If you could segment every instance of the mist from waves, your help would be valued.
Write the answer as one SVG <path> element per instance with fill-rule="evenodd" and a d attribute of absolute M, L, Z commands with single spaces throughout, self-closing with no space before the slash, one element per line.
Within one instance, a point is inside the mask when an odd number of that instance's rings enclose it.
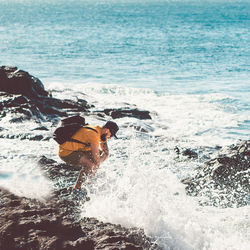
<path fill-rule="evenodd" d="M 212 207 L 201 207 L 196 199 L 186 196 L 185 191 L 180 179 L 191 175 L 194 168 L 200 166 L 208 159 L 213 157 L 216 153 L 216 146 L 230 145 L 241 139 L 248 139 L 249 113 L 243 111 L 239 107 L 237 98 L 224 94 L 187 95 L 181 94 L 177 95 L 166 93 L 160 94 L 148 89 L 125 88 L 117 85 L 103 85 L 91 83 L 84 85 L 84 93 L 100 102 L 95 102 L 96 109 L 125 107 L 130 106 L 151 111 L 152 121 L 141 121 L 131 118 L 124 118 L 116 120 L 121 128 L 118 134 L 119 140 L 110 141 L 111 156 L 100 168 L 97 175 L 87 187 L 90 195 L 90 201 L 84 204 L 81 215 L 95 217 L 105 222 L 118 223 L 122 225 L 143 228 L 147 234 L 153 236 L 158 244 L 166 249 L 248 249 L 249 244 L 250 222 L 249 215 L 250 207 L 221 209 Z M 199 156 L 197 160 L 190 160 L 178 158 L 174 150 L 176 146 L 195 149 Z"/>
<path fill-rule="evenodd" d="M 249 245 L 250 222 L 249 217 L 250 207 L 221 209 L 212 207 L 201 207 L 196 199 L 186 196 L 183 185 L 180 182 L 178 176 L 190 173 L 193 166 L 200 162 L 193 163 L 193 162 L 177 160 L 172 150 L 162 150 L 162 143 L 149 136 L 148 138 L 132 131 L 130 131 L 129 141 L 125 140 L 112 144 L 112 154 L 108 162 L 104 163 L 91 185 L 87 187 L 90 194 L 90 201 L 84 204 L 82 210 L 82 216 L 86 216 L 95 217 L 105 222 L 117 223 L 129 227 L 134 227 L 143 228 L 147 234 L 153 237 L 157 243 L 165 249 L 239 249 L 244 250 L 248 249 Z"/>
<path fill-rule="evenodd" d="M 35 198 L 43 201 L 50 196 L 53 188 L 53 184 L 51 182 L 42 172 L 39 168 L 38 163 L 40 158 L 43 154 L 49 157 L 54 157 L 56 152 L 54 142 L 34 141 L 15 139 L 2 139 L 1 137 L 0 142 L 1 146 L 0 159 L 0 186 L 19 196 L 23 196 L 29 198 Z M 25 127 L 30 129 L 35 125 L 31 122 L 27 122 L 15 128 L 10 125 L 9 129 L 15 130 L 16 134 L 20 130 L 24 131 Z"/>

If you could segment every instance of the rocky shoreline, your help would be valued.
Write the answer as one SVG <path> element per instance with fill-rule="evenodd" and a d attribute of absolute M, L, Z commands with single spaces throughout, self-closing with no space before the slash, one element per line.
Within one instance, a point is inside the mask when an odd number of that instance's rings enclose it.
<path fill-rule="evenodd" d="M 87 103 L 87 101 L 79 98 L 75 101 L 68 99 L 60 99 L 52 97 L 52 94 L 45 90 L 41 81 L 28 73 L 15 67 L 1 66 L 0 69 L 0 94 L 1 98 L 0 109 L 0 118 L 6 115 L 6 112 L 10 112 L 18 116 L 13 122 L 23 121 L 28 119 L 45 120 L 51 120 L 57 117 L 66 117 L 73 114 L 80 113 L 88 115 L 93 114 L 91 115 L 99 116 L 104 118 L 111 117 L 114 119 L 124 117 L 134 117 L 138 119 L 152 119 L 148 111 L 139 110 L 135 107 L 131 108 L 129 107 L 113 109 L 115 108 L 108 108 L 91 114 L 91 108 L 95 106 Z"/>
<path fill-rule="evenodd" d="M 0 188 L 0 207 L 1 211 L 0 220 L 0 249 L 111 249 L 160 249 L 160 247 L 139 228 L 125 228 L 121 226 L 108 223 L 103 223 L 93 218 L 80 218 L 79 200 L 72 198 L 70 189 L 58 185 L 61 179 L 74 180 L 79 170 L 57 162 L 44 156 L 40 156 L 39 165 L 43 173 L 54 183 L 55 189 L 52 196 L 43 202 L 37 200 L 17 196 L 4 189 Z M 40 80 L 26 72 L 13 67 L 1 66 L 0 71 L 0 119 L 7 119 L 7 126 L 0 127 L 0 138 L 41 141 L 50 140 L 52 135 L 47 132 L 56 127 L 60 119 L 73 115 L 92 116 L 100 120 L 115 119 L 125 117 L 131 117 L 143 120 L 152 118 L 150 112 L 139 109 L 133 105 L 120 108 L 107 108 L 103 110 L 94 111 L 94 105 L 81 98 L 75 100 L 54 98 L 44 87 Z M 218 156 L 209 160 L 196 170 L 193 176 L 182 180 L 186 187 L 186 191 L 188 195 L 199 197 L 201 205 L 209 205 L 221 207 L 238 207 L 247 205 L 250 192 L 250 141 L 242 141 L 228 148 L 223 148 L 218 151 Z M 17 135 L 7 128 L 9 124 L 20 124 L 31 120 L 36 124 L 35 128 L 22 132 Z M 190 159 L 198 159 L 198 154 L 191 149 L 182 149 L 175 147 L 175 153 L 179 156 L 184 156 Z M 136 130 L 143 132 L 141 127 L 135 127 Z"/>
<path fill-rule="evenodd" d="M 151 242 L 149 238 L 145 236 L 143 230 L 133 228 L 127 229 L 119 225 L 115 225 L 108 223 L 103 223 L 93 218 L 84 218 L 80 220 L 76 220 L 77 206 L 73 206 L 72 202 L 61 199 L 56 195 L 52 197 L 45 202 L 40 202 L 37 200 L 16 196 L 3 189 L 0 189 L 0 200 L 1 198 L 0 209 L 1 213 L 0 218 L 0 249 L 89 249 L 159 249 L 156 245 Z M 71 208 L 71 210 L 64 209 L 66 207 Z M 71 215 L 74 211 L 74 217 Z"/>
<path fill-rule="evenodd" d="M 71 190 L 59 187 L 57 183 L 61 178 L 74 179 L 77 175 L 79 169 L 70 168 L 65 164 L 59 164 L 54 160 L 41 156 L 39 163 L 41 169 L 45 175 L 55 183 L 55 189 L 52 196 L 42 202 L 35 199 L 31 199 L 23 197 L 19 197 L 0 187 L 0 207 L 1 211 L 0 220 L 0 249 L 91 249 L 161 249 L 148 237 L 147 237 L 142 229 L 134 228 L 125 228 L 121 226 L 108 223 L 103 223 L 93 218 L 80 218 L 79 200 L 72 198 Z M 51 139 L 51 134 L 43 135 L 41 132 L 50 130 L 42 124 L 47 121 L 52 127 L 56 127 L 60 119 L 73 115 L 95 116 L 98 119 L 107 119 L 111 117 L 114 119 L 127 116 L 142 119 L 151 119 L 149 112 L 127 107 L 115 109 L 113 108 L 92 112 L 91 110 L 94 106 L 81 99 L 75 101 L 67 99 L 60 99 L 52 97 L 51 93 L 45 90 L 41 81 L 28 73 L 15 67 L 2 66 L 0 69 L 0 119 L 4 118 L 11 113 L 8 123 L 21 123 L 27 120 L 35 121 L 37 127 L 28 133 L 23 133 L 18 135 L 12 134 L 7 127 L 0 127 L 0 138 L 6 138 L 10 139 L 14 138 L 41 141 Z"/>
<path fill-rule="evenodd" d="M 0 249 L 95 249 L 160 249 L 156 244 L 152 243 L 152 240 L 144 234 L 143 230 L 136 228 L 125 228 L 121 226 L 108 223 L 103 223 L 93 218 L 80 218 L 79 201 L 72 197 L 69 190 L 59 188 L 55 190 L 53 195 L 43 202 L 33 199 L 19 197 L 3 189 L 0 189 L 0 198 L 1 202 L 0 207 L 1 212 L 0 219 L 1 223 L 0 230 Z M 65 178 L 74 177 L 77 169 L 71 168 L 67 168 L 66 164 L 59 165 L 52 160 L 42 157 L 40 161 L 41 167 L 55 183 L 60 178 Z"/>
<path fill-rule="evenodd" d="M 250 141 L 241 141 L 236 144 L 229 147 L 223 148 L 218 152 L 218 156 L 204 163 L 202 167 L 196 169 L 194 176 L 187 178 L 181 181 L 186 185 L 186 191 L 188 195 L 200 197 L 200 204 L 205 205 L 210 205 L 220 207 L 239 207 L 248 205 L 250 193 Z"/>

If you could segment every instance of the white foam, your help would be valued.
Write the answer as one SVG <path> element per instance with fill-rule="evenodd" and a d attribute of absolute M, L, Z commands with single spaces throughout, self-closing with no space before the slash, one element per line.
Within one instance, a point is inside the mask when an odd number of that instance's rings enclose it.
<path fill-rule="evenodd" d="M 43 200 L 51 194 L 52 187 L 52 183 L 45 177 L 39 168 L 38 163 L 41 153 L 47 154 L 51 151 L 50 147 L 46 146 L 45 142 L 30 141 L 26 140 L 22 141 L 14 139 L 0 139 L 1 143 L 0 164 L 0 186 L 6 189 L 19 196 L 38 199 Z"/>
<path fill-rule="evenodd" d="M 95 104 L 97 110 L 108 108 L 129 107 L 137 107 L 138 109 L 150 111 L 152 116 L 155 129 L 155 135 L 163 135 L 169 138 L 185 141 L 189 144 L 191 140 L 196 146 L 206 146 L 227 145 L 231 144 L 238 139 L 248 139 L 249 134 L 247 129 L 244 130 L 239 126 L 250 119 L 250 113 L 237 112 L 237 106 L 234 105 L 235 98 L 224 94 L 205 94 L 201 95 L 175 94 L 164 93 L 158 94 L 149 89 L 129 88 L 112 84 L 107 85 L 96 83 L 91 83 L 87 84 L 65 84 L 69 91 L 63 91 L 61 94 L 72 97 L 81 96 L 80 91 L 87 95 L 82 97 Z M 51 83 L 48 87 L 59 89 L 59 83 Z M 222 103 L 225 99 L 229 100 L 229 103 Z M 146 121 L 149 125 L 151 121 Z M 74 89 L 73 93 L 70 89 Z"/>
<path fill-rule="evenodd" d="M 143 228 L 148 236 L 149 234 L 156 239 L 157 243 L 165 249 L 180 249 L 184 250 L 191 249 L 242 249 L 246 250 L 250 242 L 248 236 L 250 232 L 249 207 L 245 207 L 237 209 L 222 209 L 199 206 L 195 199 L 185 195 L 184 187 L 176 176 L 171 170 L 180 166 L 172 157 L 171 155 L 167 155 L 158 148 L 152 148 L 148 151 L 150 147 L 144 144 L 147 143 L 139 137 L 133 136 L 129 143 L 125 145 L 121 145 L 115 142 L 111 146 L 111 151 L 115 152 L 108 161 L 103 164 L 99 170 L 98 175 L 94 182 L 88 187 L 90 191 L 90 201 L 84 204 L 83 209 L 83 216 L 95 217 L 106 222 L 117 223 L 129 227 L 135 227 Z"/>

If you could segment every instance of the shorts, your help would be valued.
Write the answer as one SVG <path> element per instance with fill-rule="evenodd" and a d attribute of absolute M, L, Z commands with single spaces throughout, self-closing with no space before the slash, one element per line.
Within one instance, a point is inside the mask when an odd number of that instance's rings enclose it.
<path fill-rule="evenodd" d="M 77 166 L 81 167 L 83 165 L 80 162 L 80 158 L 84 156 L 90 159 L 92 159 L 92 155 L 91 151 L 73 151 L 72 153 L 66 156 L 60 156 L 61 159 L 68 164 L 73 166 Z"/>

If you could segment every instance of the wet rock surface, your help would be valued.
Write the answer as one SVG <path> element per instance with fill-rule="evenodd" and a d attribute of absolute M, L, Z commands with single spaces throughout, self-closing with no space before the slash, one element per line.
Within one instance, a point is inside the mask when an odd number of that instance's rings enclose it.
<path fill-rule="evenodd" d="M 202 205 L 212 205 L 222 207 L 230 207 L 247 205 L 250 192 L 250 141 L 242 141 L 237 144 L 220 150 L 217 157 L 206 162 L 203 167 L 197 168 L 195 177 L 188 178 L 181 181 L 187 185 L 186 190 L 189 195 L 202 197 L 201 202 Z"/>
<path fill-rule="evenodd" d="M 77 102 L 70 100 L 62 100 L 50 97 L 41 97 L 35 98 L 22 95 L 8 94 L 10 93 L 0 92 L 1 101 L 0 104 L 0 118 L 6 116 L 6 113 L 11 113 L 15 116 L 12 122 L 21 122 L 25 120 L 33 119 L 38 121 L 42 121 L 51 120 L 58 117 L 67 117 L 68 113 L 81 112 L 87 112 L 90 107 L 87 102 L 77 101 Z M 1 81 L 0 84 L 1 87 Z"/>
<path fill-rule="evenodd" d="M 116 225 L 109 223 L 104 223 L 94 218 L 81 218 L 80 213 L 80 206 L 84 202 L 83 198 L 73 194 L 71 188 L 64 188 L 57 185 L 63 178 L 68 181 L 76 179 L 79 169 L 65 164 L 59 164 L 55 161 L 42 156 L 39 161 L 40 169 L 55 183 L 55 189 L 52 195 L 43 202 L 37 200 L 17 196 L 5 190 L 0 188 L 0 249 L 87 249 L 129 249 L 161 249 L 150 238 L 145 235 L 143 229 L 133 228 L 125 228 L 120 225 Z"/>
<path fill-rule="evenodd" d="M 16 196 L 3 189 L 0 189 L 0 249 L 10 250 L 15 249 L 94 249 L 159 249 L 156 245 L 152 244 L 149 239 L 145 235 L 143 231 L 135 228 L 127 229 L 119 225 L 115 225 L 108 223 L 103 223 L 93 218 L 86 218 L 74 220 L 71 213 L 73 209 L 77 214 L 77 207 L 69 202 L 67 204 L 57 196 L 52 197 L 43 203 L 36 200 Z M 71 205 L 72 210 L 61 209 Z"/>
<path fill-rule="evenodd" d="M 53 136 L 49 133 L 45 134 L 39 133 L 39 131 L 45 131 L 54 130 L 60 120 L 72 115 L 93 116 L 98 120 L 109 120 L 111 116 L 114 119 L 125 117 L 133 117 L 140 120 L 151 119 L 149 111 L 142 111 L 134 107 L 128 108 L 107 109 L 100 111 L 93 111 L 94 105 L 90 104 L 85 100 L 77 97 L 76 100 L 65 99 L 61 99 L 53 97 L 51 92 L 46 91 L 41 81 L 37 78 L 24 71 L 14 67 L 0 66 L 0 119 L 8 117 L 8 123 L 21 123 L 27 121 L 32 121 L 37 123 L 37 128 L 42 127 L 44 129 L 33 129 L 30 131 L 17 135 L 11 133 L 11 131 L 0 134 L 0 138 L 6 138 L 11 139 L 16 138 L 34 140 L 48 140 Z M 42 123 L 49 122 L 50 129 L 45 127 Z M 0 131 L 1 132 L 5 130 L 4 126 Z"/>
<path fill-rule="evenodd" d="M 35 77 L 30 75 L 29 73 L 19 69 L 16 67 L 1 66 L 0 69 L 0 91 L 6 92 L 12 94 L 21 94 L 27 96 L 31 98 L 46 97 L 49 95 L 47 91 L 46 92 L 42 83 L 39 79 Z"/>
<path fill-rule="evenodd" d="M 78 99 L 76 101 L 64 99 L 63 100 L 52 97 L 52 93 L 48 93 L 45 89 L 41 81 L 37 78 L 24 71 L 14 67 L 0 66 L 0 94 L 1 98 L 0 107 L 0 117 L 4 117 L 8 111 L 15 114 L 19 117 L 13 122 L 20 122 L 26 119 L 32 119 L 30 118 L 41 120 L 51 119 L 57 117 L 67 117 L 69 113 L 74 114 L 84 112 L 88 113 L 93 106 L 88 104 L 86 100 Z M 110 115 L 113 119 L 125 117 L 134 117 L 138 119 L 152 119 L 148 111 L 141 111 L 136 108 L 124 108 L 126 109 L 119 108 L 117 109 L 107 109 L 98 112 L 99 116 L 105 117 Z"/>
<path fill-rule="evenodd" d="M 37 121 L 51 121 L 55 118 L 60 117 L 67 117 L 69 113 L 80 112 L 87 112 L 91 106 L 84 100 L 79 99 L 76 101 L 64 99 L 63 100 L 55 98 L 45 90 L 41 81 L 37 78 L 24 71 L 14 67 L 0 66 L 0 95 L 1 99 L 0 104 L 0 118 L 5 117 L 7 113 L 11 113 L 14 116 L 10 122 L 21 122 L 27 120 L 33 119 Z"/>
<path fill-rule="evenodd" d="M 176 146 L 174 149 L 175 153 L 176 151 L 177 156 L 183 156 L 188 158 L 191 159 L 193 158 L 196 159 L 198 158 L 198 153 L 197 153 L 193 150 L 188 148 L 184 149 L 180 149 L 180 148 Z"/>
<path fill-rule="evenodd" d="M 151 119 L 151 117 L 149 111 L 143 111 L 136 109 L 132 109 L 126 108 L 124 109 L 121 108 L 117 109 L 104 109 L 104 114 L 105 114 L 112 117 L 114 119 L 126 117 L 133 117 L 142 120 L 147 119 Z"/>

